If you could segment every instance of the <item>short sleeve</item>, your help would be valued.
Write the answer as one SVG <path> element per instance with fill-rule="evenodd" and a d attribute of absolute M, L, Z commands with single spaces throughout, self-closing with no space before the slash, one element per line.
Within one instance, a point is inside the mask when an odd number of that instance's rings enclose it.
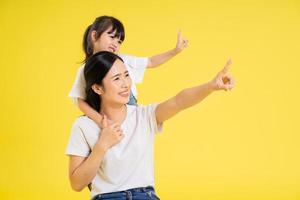
<path fill-rule="evenodd" d="M 143 80 L 146 67 L 147 69 L 148 62 L 148 58 L 146 57 L 137 57 L 129 55 L 122 54 L 119 56 L 123 59 L 124 63 L 128 70 L 131 77 L 135 84 L 136 83 L 141 83 Z"/>
<path fill-rule="evenodd" d="M 163 124 L 159 124 L 158 126 L 156 119 L 156 109 L 158 105 L 159 104 L 151 104 L 147 106 L 146 107 L 146 111 L 147 117 L 149 121 L 150 129 L 150 131 L 154 133 L 158 133 L 162 132 L 163 128 Z"/>
<path fill-rule="evenodd" d="M 77 75 L 72 87 L 71 91 L 69 93 L 69 98 L 70 96 L 73 100 L 76 105 L 77 103 L 77 98 L 86 99 L 86 95 L 85 90 L 86 84 L 84 76 L 84 65 L 82 65 L 78 70 Z"/>
<path fill-rule="evenodd" d="M 69 142 L 66 149 L 65 154 L 70 155 L 74 155 L 83 157 L 87 157 L 90 154 L 91 150 L 88 144 L 84 134 L 81 128 L 75 123 L 72 128 L 70 137 Z"/>

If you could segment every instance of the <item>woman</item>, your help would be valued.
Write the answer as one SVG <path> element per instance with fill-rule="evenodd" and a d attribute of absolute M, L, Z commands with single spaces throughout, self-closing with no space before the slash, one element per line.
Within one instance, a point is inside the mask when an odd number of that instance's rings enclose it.
<path fill-rule="evenodd" d="M 230 60 L 224 68 L 213 80 L 201 85 L 183 90 L 175 96 L 161 103 L 144 106 L 135 106 L 127 105 L 130 95 L 131 79 L 125 66 L 121 58 L 110 52 L 98 52 L 88 59 L 84 69 L 84 73 L 86 82 L 86 102 L 94 109 L 103 115 L 102 126 L 101 130 L 94 121 L 85 116 L 79 117 L 74 123 L 68 147 L 66 153 L 70 156 L 69 173 L 71 185 L 74 190 L 80 191 L 90 183 L 92 187 L 91 194 L 92 198 L 99 200 L 111 199 L 120 200 L 131 199 L 135 200 L 158 199 L 154 191 L 153 146 L 154 137 L 155 133 L 159 132 L 163 122 L 172 117 L 179 112 L 201 101 L 211 93 L 217 90 L 228 90 L 232 89 L 234 85 L 232 77 L 227 74 L 230 63 Z M 107 124 L 107 119 L 111 119 L 114 123 L 110 125 Z"/>

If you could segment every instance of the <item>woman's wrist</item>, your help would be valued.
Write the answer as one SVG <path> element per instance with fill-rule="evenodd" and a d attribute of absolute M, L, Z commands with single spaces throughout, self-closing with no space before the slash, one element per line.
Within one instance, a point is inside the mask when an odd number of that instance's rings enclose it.
<path fill-rule="evenodd" d="M 210 81 L 206 83 L 207 87 L 210 92 L 214 92 L 216 89 L 217 88 L 215 82 L 214 81 Z"/>
<path fill-rule="evenodd" d="M 173 57 L 174 56 L 181 52 L 183 50 L 178 47 L 175 47 L 172 52 L 173 53 Z"/>

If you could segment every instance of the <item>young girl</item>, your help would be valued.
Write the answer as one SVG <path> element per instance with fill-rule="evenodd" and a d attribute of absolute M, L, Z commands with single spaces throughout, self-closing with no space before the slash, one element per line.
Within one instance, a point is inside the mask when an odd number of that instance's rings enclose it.
<path fill-rule="evenodd" d="M 84 69 L 84 74 L 86 82 L 86 101 L 91 107 L 104 116 L 101 124 L 102 129 L 92 120 L 86 116 L 79 117 L 74 123 L 66 153 L 70 156 L 69 169 L 69 175 L 72 188 L 79 192 L 91 182 L 91 197 L 95 200 L 143 200 L 160 199 L 155 195 L 154 186 L 153 149 L 154 135 L 161 130 L 163 122 L 169 119 L 179 112 L 198 103 L 214 91 L 221 90 L 230 90 L 234 85 L 232 77 L 228 73 L 230 60 L 225 66 L 217 75 L 213 80 L 201 85 L 183 90 L 175 96 L 159 104 L 153 104 L 146 106 L 137 106 L 127 105 L 129 98 L 130 90 L 132 82 L 128 70 L 120 57 L 110 52 L 98 52 L 91 57 L 87 62 Z M 112 119 L 113 124 L 108 125 L 107 118 Z"/>
<path fill-rule="evenodd" d="M 120 46 L 125 38 L 125 33 L 124 28 L 121 22 L 117 19 L 113 17 L 107 16 L 103 16 L 96 18 L 94 22 L 89 26 L 85 32 L 83 40 L 83 48 L 86 55 L 85 62 L 91 56 L 95 53 L 101 51 L 107 51 L 118 54 Z M 171 50 L 161 54 L 153 56 L 149 58 L 142 57 L 138 57 L 127 55 L 119 55 L 123 60 L 126 67 L 133 81 L 131 90 L 130 97 L 128 104 L 132 105 L 136 105 L 136 100 L 137 92 L 135 84 L 137 83 L 141 83 L 143 79 L 145 68 L 154 68 L 167 61 L 176 55 L 188 46 L 188 41 L 182 38 L 181 34 L 179 31 L 177 40 L 177 44 L 175 48 Z M 100 125 L 101 125 L 102 115 L 100 114 L 88 105 L 85 100 L 86 99 L 85 92 L 85 82 L 83 72 L 84 65 L 78 70 L 77 77 L 69 94 L 69 95 L 79 107 L 81 111 Z"/>

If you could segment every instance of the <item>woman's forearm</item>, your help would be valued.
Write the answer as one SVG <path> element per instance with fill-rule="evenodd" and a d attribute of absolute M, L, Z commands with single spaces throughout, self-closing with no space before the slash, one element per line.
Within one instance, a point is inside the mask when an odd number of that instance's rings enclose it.
<path fill-rule="evenodd" d="M 159 104 L 156 110 L 156 119 L 158 124 L 160 124 L 177 114 L 179 112 L 200 102 L 211 93 L 215 90 L 213 88 L 211 84 L 212 83 L 207 83 L 194 87 L 185 89 L 180 92 L 175 96 L 164 102 L 160 104 Z"/>
<path fill-rule="evenodd" d="M 97 142 L 92 151 L 90 155 L 75 169 L 73 171 L 70 175 L 70 179 L 72 188 L 77 191 L 80 191 L 88 185 L 96 175 L 97 171 L 99 168 L 106 152 L 107 151 L 101 143 Z"/>
<path fill-rule="evenodd" d="M 204 99 L 210 94 L 214 91 L 212 84 L 209 82 L 195 87 L 189 88 L 183 90 L 175 96 L 176 102 L 177 105 L 179 110 L 182 110 L 192 106 L 200 102 Z"/>

